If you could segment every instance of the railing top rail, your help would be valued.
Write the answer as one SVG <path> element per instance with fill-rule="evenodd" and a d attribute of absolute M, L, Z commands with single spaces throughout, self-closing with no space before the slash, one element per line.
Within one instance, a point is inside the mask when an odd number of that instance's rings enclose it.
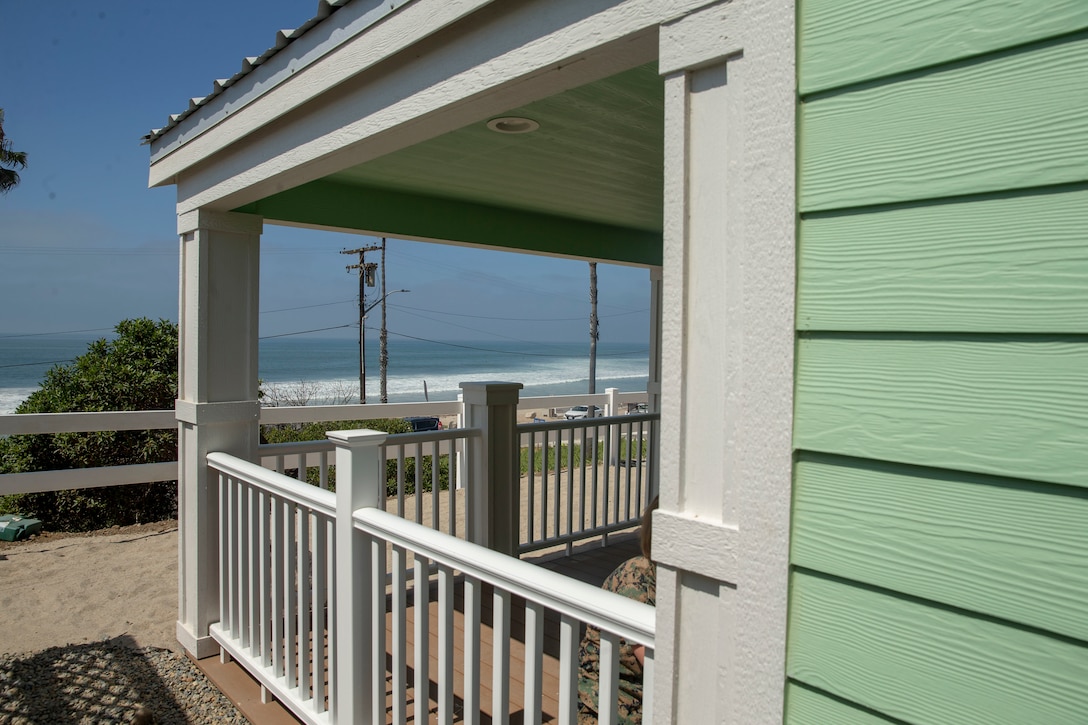
<path fill-rule="evenodd" d="M 176 428 L 175 410 L 167 410 L 43 413 L 11 414 L 0 415 L 0 435 L 40 434 L 132 430 L 155 430 Z"/>
<path fill-rule="evenodd" d="M 461 404 L 456 401 L 434 402 L 305 406 L 262 407 L 260 411 L 260 423 L 267 424 L 319 422 L 342 420 L 365 420 L 377 418 L 396 418 L 417 415 L 457 415 L 461 409 Z"/>
<path fill-rule="evenodd" d="M 465 439 L 482 435 L 482 431 L 477 428 L 453 428 L 443 430 L 414 432 L 389 435 L 383 443 L 381 447 L 387 447 L 436 441 Z"/>
<path fill-rule="evenodd" d="M 335 515 L 335 494 L 312 485 L 307 484 L 222 452 L 212 452 L 207 455 L 208 464 L 215 470 L 238 477 L 249 483 L 260 487 L 278 496 L 331 517 Z"/>
<path fill-rule="evenodd" d="M 655 631 L 655 608 L 514 558 L 425 527 L 375 508 L 364 508 L 355 511 L 353 519 L 357 528 L 442 564 L 451 567 L 566 615 L 633 641 L 653 646 Z"/>
<path fill-rule="evenodd" d="M 334 450 L 335 446 L 331 440 L 326 438 L 309 441 L 302 441 L 264 444 L 258 445 L 258 453 L 262 458 L 270 456 L 289 455 L 324 452 Z"/>
<path fill-rule="evenodd" d="M 551 421 L 532 423 L 521 423 L 516 426 L 518 433 L 529 433 L 539 431 L 545 431 L 566 430 L 610 425 L 629 424 L 659 420 L 660 413 L 643 413 L 641 414 L 630 414 L 577 419 L 573 420 Z"/>

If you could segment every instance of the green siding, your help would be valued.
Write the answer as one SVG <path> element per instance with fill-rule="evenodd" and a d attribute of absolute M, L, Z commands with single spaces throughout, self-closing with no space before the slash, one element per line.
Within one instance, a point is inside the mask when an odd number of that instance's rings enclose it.
<path fill-rule="evenodd" d="M 1088 723 L 1088 412 L 1088 74 L 1088 3 L 1081 0 L 917 0 L 802 0 L 799 4 L 799 240 L 794 442 L 796 447 L 786 723 L 919 723 Z"/>
<path fill-rule="evenodd" d="M 785 725 L 888 725 L 895 722 L 843 703 L 835 699 L 789 682 L 786 692 Z"/>
<path fill-rule="evenodd" d="M 1068 641 L 926 603 L 797 571 L 791 577 L 791 640 L 786 666 L 790 677 L 885 714 L 918 725 L 946 725 L 950 723 L 1071 725 L 1084 723 L 1088 707 L 1088 658 L 1083 647 Z"/>
<path fill-rule="evenodd" d="M 801 110 L 801 208 L 804 212 L 945 197 L 1082 181 L 1088 162 L 1088 38 L 1082 36 L 994 56 L 987 61 L 963 63 L 930 72 L 917 73 L 892 84 L 875 84 L 804 103 Z"/>
<path fill-rule="evenodd" d="M 792 560 L 796 565 L 1088 641 L 1088 490 L 960 474 L 935 469 L 805 454 L 796 469 Z"/>
<path fill-rule="evenodd" d="M 994 196 L 957 202 L 874 209 L 859 213 L 811 215 L 800 223 L 798 328 L 803 330 L 858 331 L 1088 333 L 1088 188 L 1080 187 L 1052 193 Z"/>
<path fill-rule="evenodd" d="M 891 336 L 808 337 L 798 342 L 796 399 L 795 446 L 808 450 L 1082 486 L 1088 486 L 1088 347 L 1081 340 L 1055 341 L 1008 339 L 920 339 Z"/>
<path fill-rule="evenodd" d="M 874 2 L 870 0 L 805 0 L 799 3 L 801 24 L 800 51 L 800 84 L 802 93 L 811 93 L 971 57 L 1088 28 L 1088 4 L 1082 0 L 1055 0 L 1047 3 L 1036 0 L 915 0 L 911 2 Z"/>

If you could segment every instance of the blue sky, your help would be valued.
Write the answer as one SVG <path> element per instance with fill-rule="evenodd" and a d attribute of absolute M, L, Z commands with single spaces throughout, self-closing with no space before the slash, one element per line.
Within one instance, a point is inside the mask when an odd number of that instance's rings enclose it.
<path fill-rule="evenodd" d="M 122 0 L 57 0 L 49 3 L 4 2 L 6 36 L 0 64 L 0 106 L 6 111 L 5 131 L 16 149 L 29 154 L 20 185 L 0 200 L 0 335 L 110 329 L 120 319 L 141 316 L 177 320 L 177 247 L 173 187 L 147 189 L 148 150 L 139 139 L 187 105 L 189 98 L 209 93 L 214 79 L 235 74 L 244 56 L 258 55 L 273 44 L 276 30 L 300 26 L 315 13 L 315 0 L 191 0 L 181 3 Z M 519 340 L 588 340 L 588 264 L 582 262 L 394 240 L 388 242 L 387 288 L 412 290 L 389 298 L 389 330 L 428 339 Z M 351 260 L 338 251 L 374 243 L 370 237 L 266 226 L 262 239 L 261 336 L 328 328 L 317 335 L 355 337 L 357 279 L 344 269 Z M 648 272 L 643 269 L 598 265 L 602 341 L 644 342 L 648 331 Z"/>

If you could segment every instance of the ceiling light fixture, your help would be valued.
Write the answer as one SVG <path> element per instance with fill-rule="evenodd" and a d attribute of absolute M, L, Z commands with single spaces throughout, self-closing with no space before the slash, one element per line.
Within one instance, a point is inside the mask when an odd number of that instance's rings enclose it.
<path fill-rule="evenodd" d="M 529 133 L 538 130 L 540 125 L 537 121 L 522 117 L 512 117 L 497 117 L 487 122 L 487 127 L 495 132 L 507 134 L 520 134 Z"/>

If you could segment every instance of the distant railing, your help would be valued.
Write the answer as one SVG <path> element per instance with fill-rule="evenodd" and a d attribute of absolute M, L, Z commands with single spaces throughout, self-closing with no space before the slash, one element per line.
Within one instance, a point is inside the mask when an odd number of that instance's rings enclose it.
<path fill-rule="evenodd" d="M 659 414 L 643 414 L 524 424 L 516 426 L 521 439 L 521 465 L 525 482 L 521 498 L 528 524 L 518 548 L 521 553 L 564 544 L 569 552 L 573 542 L 602 535 L 606 544 L 608 533 L 637 525 L 642 512 L 656 493 L 656 481 L 652 480 L 654 444 L 659 428 Z"/>
<path fill-rule="evenodd" d="M 0 436 L 81 432 L 98 432 L 136 430 L 169 430 L 177 427 L 175 410 L 151 410 L 0 415 Z M 88 488 L 176 480 L 178 476 L 178 461 L 156 463 L 5 474 L 0 474 L 0 495 Z M 438 402 L 323 406 L 261 407 L 260 424 L 267 425 L 399 417 L 422 415 L 454 416 L 461 414 L 462 406 L 457 400 Z M 556 396 L 521 399 L 520 408 L 527 410 L 563 410 L 577 404 L 609 405 L 608 394 Z M 315 453 L 332 451 L 325 440 L 312 443 L 283 444 L 276 454 L 284 456 L 284 468 L 275 470 L 298 469 L 297 455 L 305 451 L 307 466 L 321 467 Z M 645 400 L 645 392 L 615 393 L 614 398 L 619 403 Z M 289 456 L 296 456 L 295 465 L 289 465 Z"/>
<path fill-rule="evenodd" d="M 458 493 L 459 483 L 466 480 L 471 481 L 474 474 L 468 441 L 480 437 L 477 429 L 454 429 L 389 435 L 380 448 L 388 482 L 392 481 L 392 491 L 387 484 L 387 509 L 396 511 L 397 515 L 425 525 L 429 519 L 430 527 L 464 539 L 466 532 L 460 523 L 468 512 L 467 497 L 471 495 L 471 487 L 465 487 Z M 333 476 L 335 447 L 329 439 L 314 441 L 259 445 L 258 454 L 262 466 L 326 490 L 330 489 Z"/>

